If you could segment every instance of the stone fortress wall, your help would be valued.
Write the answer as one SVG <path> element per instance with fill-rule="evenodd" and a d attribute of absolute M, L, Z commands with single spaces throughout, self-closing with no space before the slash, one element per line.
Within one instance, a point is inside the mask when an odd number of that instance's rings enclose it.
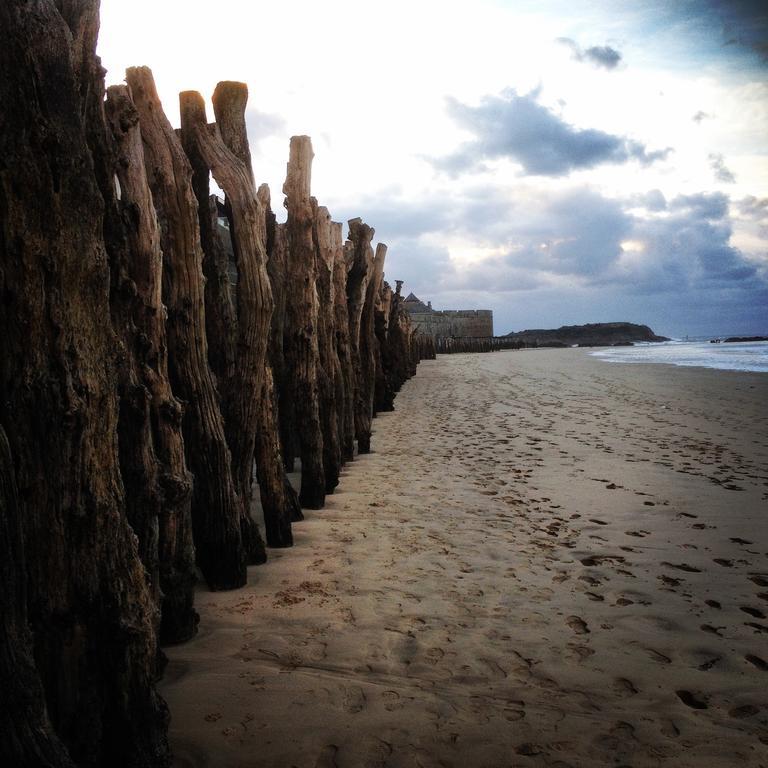
<path fill-rule="evenodd" d="M 421 333 L 435 338 L 466 337 L 493 337 L 493 314 L 491 310 L 434 310 L 428 301 L 426 305 L 411 292 L 404 301 L 403 305 L 409 312 L 413 326 Z"/>

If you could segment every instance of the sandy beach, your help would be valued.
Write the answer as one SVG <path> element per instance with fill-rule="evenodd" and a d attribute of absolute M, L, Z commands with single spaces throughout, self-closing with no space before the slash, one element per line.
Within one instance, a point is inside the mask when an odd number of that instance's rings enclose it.
<path fill-rule="evenodd" d="M 663 366 L 606 364 L 577 348 L 447 356 L 424 362 L 396 399 L 396 410 L 374 420 L 373 452 L 348 465 L 326 507 L 294 525 L 295 548 L 271 551 L 268 565 L 250 569 L 248 587 L 228 593 L 197 592 L 201 631 L 194 641 L 166 650 L 170 659 L 160 690 L 172 710 L 171 741 L 179 766 L 354 768 L 361 766 L 553 766 L 767 766 L 768 751 L 768 375 Z"/>

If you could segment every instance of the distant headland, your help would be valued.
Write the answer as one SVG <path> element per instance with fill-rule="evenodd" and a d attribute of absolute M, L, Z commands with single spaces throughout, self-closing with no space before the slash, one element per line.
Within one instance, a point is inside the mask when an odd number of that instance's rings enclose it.
<path fill-rule="evenodd" d="M 657 342 L 670 341 L 667 337 L 656 335 L 649 326 L 625 322 L 612 322 L 610 323 L 593 323 L 581 325 L 563 326 L 556 329 L 535 329 L 508 333 L 507 337 L 520 340 L 527 346 L 566 347 L 575 346 L 611 346 L 631 344 L 635 342 Z"/>

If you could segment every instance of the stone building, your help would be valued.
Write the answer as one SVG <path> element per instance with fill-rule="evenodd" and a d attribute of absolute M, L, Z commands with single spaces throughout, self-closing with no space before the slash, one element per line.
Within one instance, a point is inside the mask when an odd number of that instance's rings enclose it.
<path fill-rule="evenodd" d="M 458 337 L 493 337 L 493 314 L 491 310 L 433 310 L 430 300 L 425 304 L 411 292 L 403 301 L 403 306 L 408 310 L 414 326 L 421 333 L 435 338 Z"/>

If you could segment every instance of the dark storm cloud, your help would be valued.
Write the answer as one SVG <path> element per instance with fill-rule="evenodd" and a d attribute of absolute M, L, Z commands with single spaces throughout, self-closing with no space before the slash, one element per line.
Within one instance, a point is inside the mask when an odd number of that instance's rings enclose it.
<path fill-rule="evenodd" d="M 644 166 L 666 158 L 671 149 L 650 151 L 640 142 L 594 129 L 579 129 L 567 123 L 536 100 L 536 93 L 520 96 L 512 89 L 508 89 L 499 96 L 486 96 L 477 108 L 464 104 L 453 98 L 448 99 L 447 107 L 450 115 L 459 125 L 475 135 L 475 140 L 466 143 L 451 155 L 432 160 L 435 166 L 453 175 L 472 169 L 482 168 L 483 161 L 504 158 L 513 160 L 521 164 L 527 173 L 548 176 L 561 176 L 575 170 L 588 169 L 606 163 L 624 163 L 634 159 Z"/>
<path fill-rule="evenodd" d="M 584 50 L 584 58 L 597 66 L 607 69 L 614 69 L 619 63 L 622 57 L 621 53 L 609 46 L 594 46 Z"/>
<path fill-rule="evenodd" d="M 585 61 L 595 66 L 611 70 L 616 68 L 622 59 L 622 55 L 620 52 L 608 45 L 600 46 L 593 46 L 583 50 L 572 38 L 562 37 L 555 40 L 557 42 L 569 48 L 573 59 L 581 62 Z"/>
<path fill-rule="evenodd" d="M 624 277 L 633 279 L 639 290 L 645 293 L 676 292 L 694 292 L 702 295 L 719 290 L 741 289 L 747 293 L 752 289 L 757 273 L 755 265 L 738 249 L 729 244 L 732 231 L 727 197 L 720 193 L 702 193 L 695 195 L 678 196 L 668 203 L 668 216 L 637 220 L 633 227 L 633 237 L 644 244 L 643 258 L 624 270 Z"/>
<path fill-rule="evenodd" d="M 375 235 L 389 245 L 386 271 L 388 280 L 404 279 L 405 289 L 441 308 L 464 306 L 493 307 L 500 329 L 537 325 L 528 317 L 562 317 L 567 307 L 569 322 L 627 319 L 659 325 L 659 317 L 688 333 L 729 318 L 729 329 L 755 329 L 768 297 L 768 270 L 731 245 L 732 225 L 727 195 L 720 193 L 698 193 L 667 198 L 657 189 L 623 198 L 607 198 L 587 187 L 548 191 L 524 185 L 510 189 L 479 185 L 444 195 L 433 195 L 415 204 L 391 196 L 371 195 L 349 211 L 349 215 L 360 215 L 377 230 Z M 740 216 L 761 226 L 768 224 L 768 199 L 748 197 L 736 204 Z M 490 255 L 466 265 L 452 261 L 440 238 L 454 243 L 461 257 L 461 243 Z M 510 306 L 529 306 L 529 315 L 514 309 Z"/>
<path fill-rule="evenodd" d="M 764 63 L 768 62 L 768 12 L 764 3 L 753 0 L 708 0 L 702 4 L 708 17 L 712 22 L 721 25 L 723 46 L 734 46 L 753 52 Z"/>
<path fill-rule="evenodd" d="M 723 154 L 717 153 L 710 153 L 708 157 L 711 169 L 712 169 L 717 180 L 727 183 L 735 183 L 736 179 L 735 175 L 725 165 Z"/>

